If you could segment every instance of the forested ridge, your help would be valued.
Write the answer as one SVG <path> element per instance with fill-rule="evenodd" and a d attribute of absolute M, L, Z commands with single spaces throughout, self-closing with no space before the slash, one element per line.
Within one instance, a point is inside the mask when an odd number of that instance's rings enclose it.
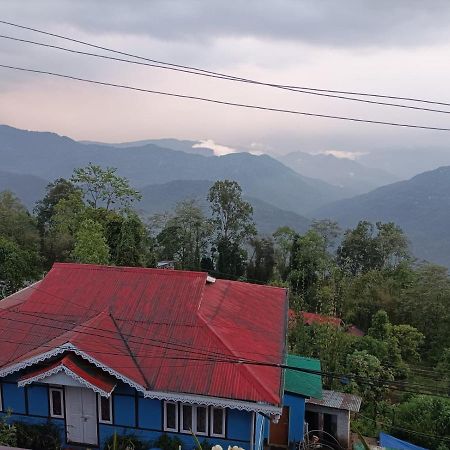
<path fill-rule="evenodd" d="M 168 213 L 142 217 L 134 208 L 140 198 L 140 193 L 113 169 L 90 164 L 74 171 L 70 179 L 59 178 L 47 186 L 45 195 L 29 212 L 12 192 L 0 192 L 0 292 L 3 297 L 42 277 L 55 261 L 74 261 L 84 263 L 153 267 L 161 260 L 174 261 L 176 269 L 208 271 L 212 276 L 287 287 L 293 316 L 289 329 L 288 344 L 290 353 L 319 358 L 322 363 L 324 387 L 354 393 L 363 397 L 363 407 L 354 425 L 362 434 L 375 436 L 380 429 L 425 447 L 442 450 L 450 448 L 450 279 L 446 268 L 428 263 L 417 263 L 410 254 L 407 236 L 396 224 L 361 221 L 353 229 L 341 230 L 335 222 L 328 220 L 314 221 L 303 235 L 288 227 L 280 227 L 272 236 L 257 235 L 251 204 L 243 199 L 241 187 L 235 181 L 221 180 L 213 184 L 206 198 L 211 212 L 207 216 L 195 201 L 183 201 Z M 342 318 L 342 326 L 305 324 L 301 311 Z M 365 334 L 359 337 L 347 332 L 352 324 Z"/>

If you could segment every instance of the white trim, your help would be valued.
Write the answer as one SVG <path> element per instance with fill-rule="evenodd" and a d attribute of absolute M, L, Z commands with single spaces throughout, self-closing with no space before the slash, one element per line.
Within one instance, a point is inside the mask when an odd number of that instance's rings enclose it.
<path fill-rule="evenodd" d="M 54 418 L 64 418 L 64 412 L 65 408 L 64 403 L 64 391 L 62 388 L 50 387 L 49 390 L 50 411 L 50 416 Z M 53 409 L 53 398 L 52 393 L 53 391 L 58 392 L 60 393 L 61 403 L 61 413 L 60 415 L 56 414 L 54 414 Z"/>
<path fill-rule="evenodd" d="M 164 431 L 174 432 L 178 432 L 178 418 L 179 414 L 178 403 L 176 402 L 164 401 Z M 175 428 L 169 428 L 167 425 L 167 404 L 174 405 L 175 407 Z"/>
<path fill-rule="evenodd" d="M 226 410 L 223 408 L 214 407 L 214 406 L 210 408 L 210 436 L 212 437 L 223 438 L 225 437 L 226 429 Z M 215 408 L 222 411 L 222 434 L 214 433 L 214 412 Z"/>
<path fill-rule="evenodd" d="M 112 424 L 113 422 L 112 409 L 112 396 L 110 396 L 106 397 L 107 402 L 108 400 L 109 410 L 109 420 L 106 420 L 102 419 L 102 401 L 101 403 L 102 398 L 105 398 L 104 396 L 98 395 L 97 394 L 98 412 L 98 419 L 99 423 L 108 424 Z"/>
<path fill-rule="evenodd" d="M 68 376 L 77 381 L 84 386 L 105 397 L 109 398 L 112 392 L 107 392 L 90 383 L 83 378 L 79 376 L 71 370 L 62 364 L 52 369 L 42 373 L 35 376 L 18 382 L 18 387 L 23 387 L 34 382 L 37 382 L 62 371 Z M 114 385 L 113 389 L 116 387 Z"/>
<path fill-rule="evenodd" d="M 66 343 L 48 352 L 43 353 L 21 362 L 10 366 L 0 371 L 0 378 L 60 354 L 66 351 L 70 351 L 74 353 L 93 364 L 97 367 L 108 373 L 117 379 L 134 388 L 139 392 L 143 393 L 144 397 L 168 401 L 219 407 L 256 412 L 272 416 L 281 416 L 282 411 L 282 407 L 266 403 L 236 400 L 216 397 L 212 397 L 193 394 L 178 393 L 146 390 L 144 387 L 125 376 L 105 365 L 70 343 Z"/>

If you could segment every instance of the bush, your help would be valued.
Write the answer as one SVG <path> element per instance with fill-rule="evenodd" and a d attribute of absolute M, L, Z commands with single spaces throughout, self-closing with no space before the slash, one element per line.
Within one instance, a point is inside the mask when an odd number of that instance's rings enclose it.
<path fill-rule="evenodd" d="M 182 441 L 179 438 L 175 437 L 171 438 L 166 434 L 162 434 L 157 440 L 153 442 L 152 446 L 155 448 L 159 448 L 163 450 L 178 450 L 180 445 L 182 445 Z"/>
<path fill-rule="evenodd" d="M 9 446 L 17 446 L 17 434 L 16 427 L 7 423 L 8 416 L 0 417 L 0 445 Z"/>
<path fill-rule="evenodd" d="M 116 433 L 106 441 L 104 445 L 104 450 L 146 450 L 150 449 L 151 445 L 149 442 L 143 441 L 133 434 L 119 435 Z"/>
<path fill-rule="evenodd" d="M 61 450 L 62 446 L 60 428 L 56 425 L 50 422 L 43 424 L 29 424 L 21 422 L 16 422 L 15 426 L 17 430 L 17 446 L 34 450 Z"/>

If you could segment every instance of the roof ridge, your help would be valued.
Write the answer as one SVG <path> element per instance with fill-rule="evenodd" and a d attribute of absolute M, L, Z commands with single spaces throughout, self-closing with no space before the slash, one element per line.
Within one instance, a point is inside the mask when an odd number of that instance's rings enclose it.
<path fill-rule="evenodd" d="M 91 264 L 73 263 L 69 263 L 55 262 L 52 267 L 52 269 L 58 267 L 70 267 L 71 269 L 86 270 L 110 271 L 125 272 L 133 272 L 137 273 L 148 272 L 158 272 L 159 274 L 172 275 L 181 275 L 193 277 L 201 275 L 207 277 L 207 272 L 198 271 L 176 270 L 160 269 L 156 268 L 142 267 L 118 266 Z"/>
<path fill-rule="evenodd" d="M 212 333 L 217 340 L 237 359 L 242 360 L 240 356 L 236 355 L 235 351 L 228 345 L 224 341 L 220 336 L 209 324 L 199 311 L 197 313 L 198 318 L 205 324 L 210 333 Z M 248 367 L 244 364 L 239 364 L 237 368 L 243 369 L 261 389 L 273 399 L 275 399 L 273 393 L 268 390 L 255 376 Z"/>

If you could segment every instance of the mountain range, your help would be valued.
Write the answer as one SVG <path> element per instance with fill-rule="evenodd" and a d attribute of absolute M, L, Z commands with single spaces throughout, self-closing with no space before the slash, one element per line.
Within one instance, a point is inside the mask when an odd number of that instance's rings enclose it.
<path fill-rule="evenodd" d="M 207 212 L 206 193 L 216 179 L 234 179 L 242 185 L 244 198 L 254 205 L 254 217 L 260 233 L 269 234 L 280 226 L 287 225 L 301 232 L 306 230 L 312 218 L 328 218 L 338 221 L 343 228 L 354 226 L 360 220 L 395 222 L 404 229 L 408 236 L 415 256 L 450 267 L 450 165 L 416 175 L 409 180 L 392 182 L 396 178 L 384 169 L 368 168 L 358 162 L 329 155 L 310 155 L 299 151 L 276 159 L 267 155 L 258 156 L 240 152 L 217 157 L 211 149 L 199 146 L 197 141 L 162 139 L 113 144 L 79 142 L 57 134 L 27 131 L 0 125 L 0 190 L 10 189 L 16 193 L 30 209 L 43 194 L 48 183 L 59 177 L 70 177 L 74 168 L 84 166 L 90 162 L 104 166 L 117 167 L 119 175 L 126 176 L 143 197 L 137 208 L 144 214 L 168 212 L 181 200 L 194 199 Z M 374 186 L 389 183 L 371 190 Z"/>
<path fill-rule="evenodd" d="M 362 195 L 329 204 L 313 212 L 312 216 L 319 218 L 331 218 L 337 221 L 344 227 L 353 227 L 359 220 L 378 221 L 392 221 L 399 225 L 408 235 L 414 255 L 419 258 L 442 264 L 450 268 L 450 166 L 446 166 L 417 175 L 410 179 L 384 186 Z"/>

